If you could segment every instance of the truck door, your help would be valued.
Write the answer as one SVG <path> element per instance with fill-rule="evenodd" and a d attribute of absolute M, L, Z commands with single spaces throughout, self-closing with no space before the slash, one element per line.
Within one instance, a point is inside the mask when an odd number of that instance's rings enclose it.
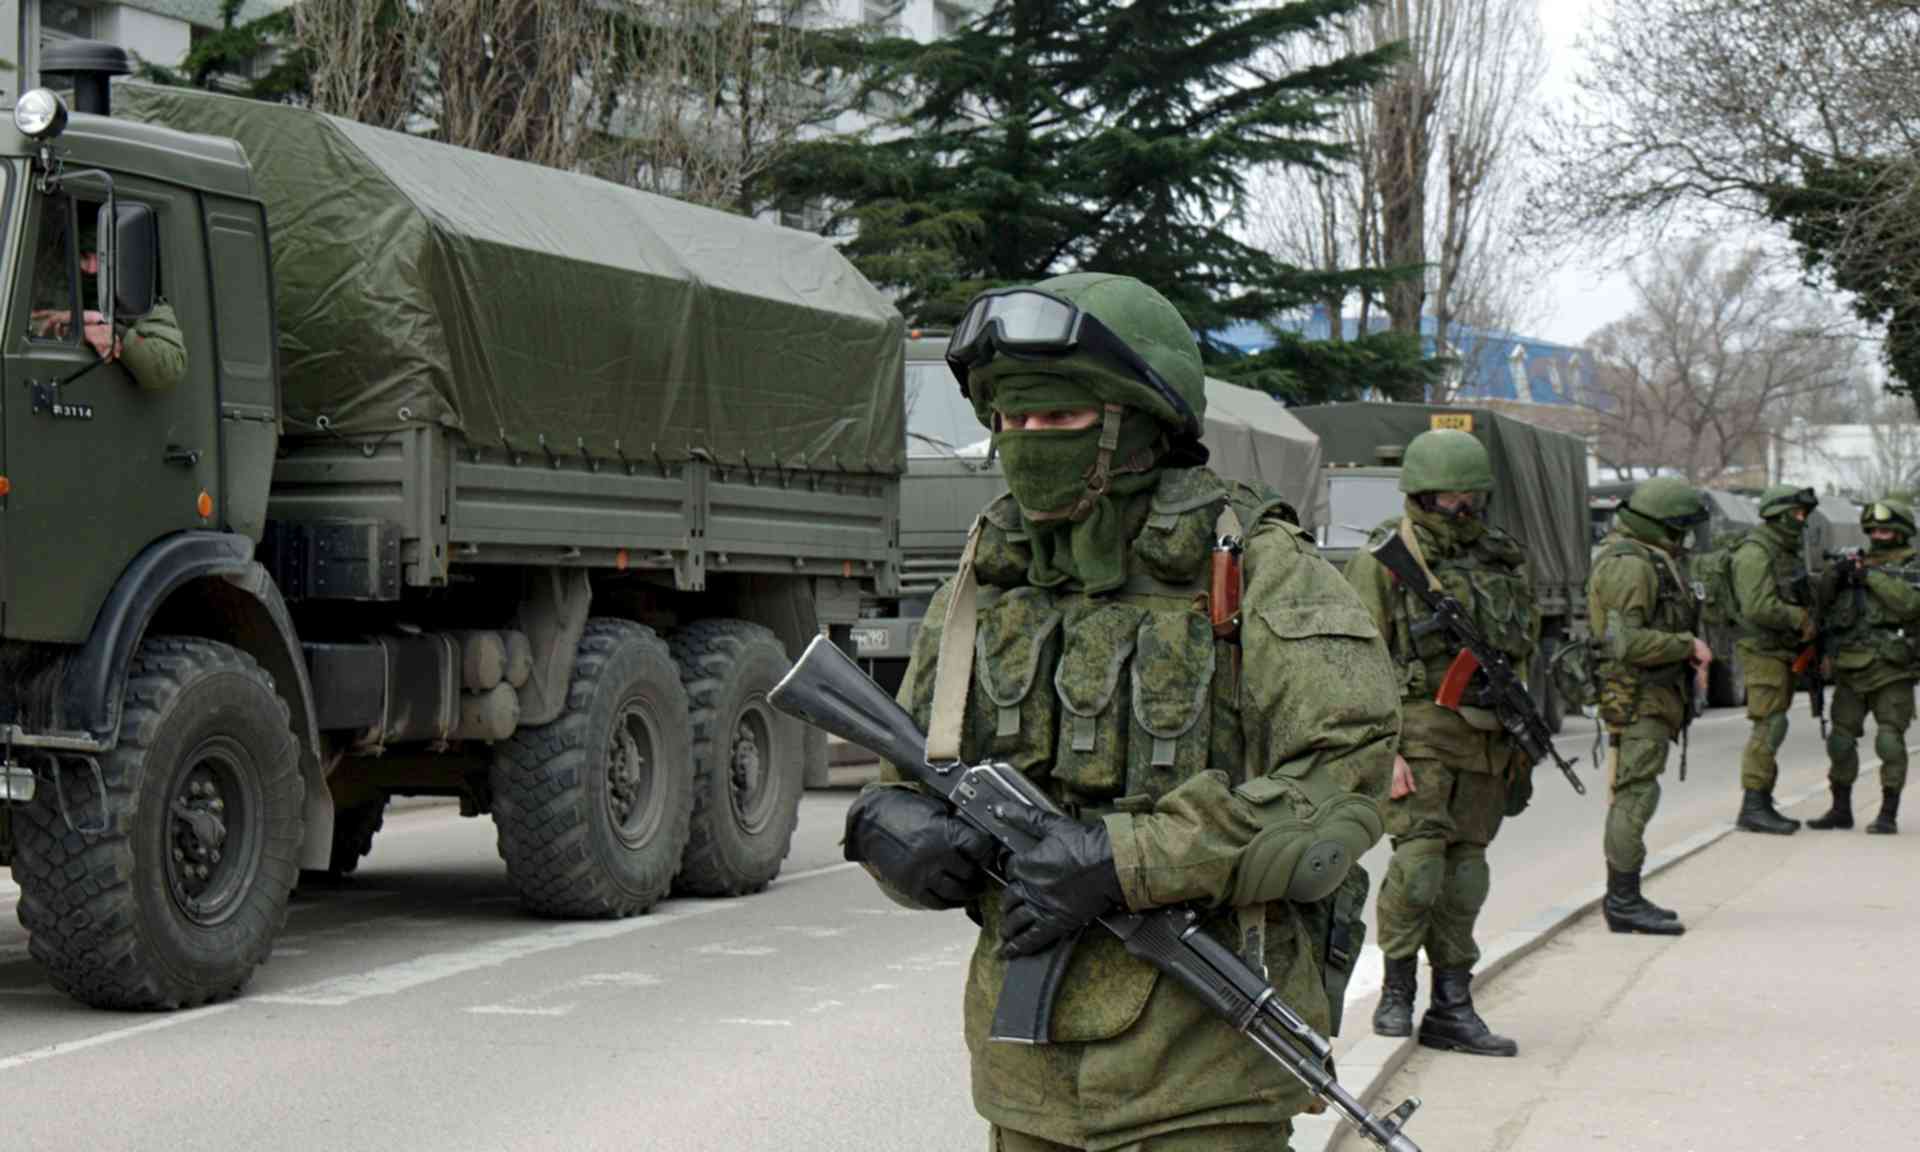
<path fill-rule="evenodd" d="M 117 175 L 115 193 L 120 204 L 145 204 L 155 213 L 159 229 L 158 298 L 174 305 L 188 354 L 186 375 L 170 389 L 142 388 L 121 362 L 103 362 L 76 323 L 59 321 L 99 306 L 95 280 L 81 271 L 82 251 L 95 245 L 100 202 L 75 193 L 37 194 L 25 220 L 4 350 L 6 498 L 5 586 L 9 595 L 6 630 L 11 638 L 74 643 L 85 639 L 98 608 L 130 560 L 152 541 L 173 532 L 210 525 L 218 462 L 214 396 L 205 302 L 205 269 L 193 196 L 164 185 Z"/>

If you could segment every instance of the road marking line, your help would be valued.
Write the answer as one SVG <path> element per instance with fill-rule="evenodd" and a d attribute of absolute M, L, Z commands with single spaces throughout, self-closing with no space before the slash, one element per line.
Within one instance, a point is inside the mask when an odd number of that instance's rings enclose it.
<path fill-rule="evenodd" d="M 200 1020 L 232 1010 L 240 1006 L 239 1002 L 230 1001 L 225 1003 L 179 1013 L 126 1028 L 101 1033 L 78 1040 L 62 1042 L 0 1059 L 0 1073 L 77 1052 Z"/>
<path fill-rule="evenodd" d="M 790 1020 L 774 1019 L 729 1018 L 719 1021 L 724 1024 L 730 1024 L 761 1027 L 792 1027 L 794 1023 Z"/>
<path fill-rule="evenodd" d="M 540 1017 L 561 1017 L 570 1014 L 578 1005 L 569 1003 L 548 1007 L 524 1007 L 505 1005 L 485 1005 L 466 1008 L 467 1013 Z"/>
<path fill-rule="evenodd" d="M 429 954 L 356 974 L 328 979 L 283 992 L 249 997 L 250 1002 L 337 1007 L 375 996 L 387 996 L 478 970 L 496 967 L 545 952 L 617 938 L 644 930 L 667 926 L 741 905 L 738 900 L 717 900 L 670 911 L 663 911 L 619 921 L 579 923 L 503 937 L 455 951 Z"/>

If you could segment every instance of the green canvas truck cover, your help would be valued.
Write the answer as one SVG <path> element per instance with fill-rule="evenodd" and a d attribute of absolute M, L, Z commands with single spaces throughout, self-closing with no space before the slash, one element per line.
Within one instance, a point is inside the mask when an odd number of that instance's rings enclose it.
<path fill-rule="evenodd" d="M 648 462 L 709 456 L 723 463 L 892 474 L 904 471 L 903 318 L 830 242 L 819 236 L 652 195 L 588 176 L 474 152 L 305 110 L 184 88 L 128 83 L 115 85 L 115 114 L 239 141 L 251 162 L 268 220 L 282 355 L 283 398 L 289 433 L 379 434 L 426 422 L 458 430 L 473 444 Z"/>
<path fill-rule="evenodd" d="M 1203 439 L 1210 452 L 1209 467 L 1229 479 L 1261 482 L 1277 490 L 1297 511 L 1304 525 L 1310 527 L 1323 521 L 1325 511 L 1319 478 L 1321 451 L 1318 439 L 1289 409 L 1268 394 L 1213 378 L 1205 380 L 1207 407 Z"/>
<path fill-rule="evenodd" d="M 1489 449 L 1495 477 L 1491 520 L 1519 538 L 1526 547 L 1536 583 L 1579 591 L 1590 570 L 1587 451 L 1582 439 L 1485 409 L 1453 406 L 1367 402 L 1298 407 L 1289 410 L 1319 437 L 1323 461 L 1330 466 L 1378 466 L 1377 448 L 1390 446 L 1403 449 L 1414 437 L 1432 427 L 1434 415 L 1449 419 L 1471 415 L 1472 433 Z"/>

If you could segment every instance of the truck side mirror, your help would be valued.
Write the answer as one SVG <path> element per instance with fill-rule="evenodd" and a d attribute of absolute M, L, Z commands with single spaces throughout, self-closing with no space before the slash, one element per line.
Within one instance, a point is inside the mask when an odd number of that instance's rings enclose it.
<path fill-rule="evenodd" d="M 158 250 L 157 222 L 151 207 L 138 203 L 117 203 L 116 208 L 113 294 L 115 317 L 125 320 L 137 320 L 151 313 L 155 305 Z"/>

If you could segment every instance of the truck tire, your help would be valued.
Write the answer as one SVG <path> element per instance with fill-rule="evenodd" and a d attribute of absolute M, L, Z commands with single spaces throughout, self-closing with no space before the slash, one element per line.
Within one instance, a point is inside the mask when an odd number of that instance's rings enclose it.
<path fill-rule="evenodd" d="M 383 796 L 376 800 L 345 810 L 336 811 L 333 832 L 328 876 L 343 877 L 354 872 L 363 858 L 370 854 L 374 837 L 382 829 L 388 798 Z"/>
<path fill-rule="evenodd" d="M 1550 669 L 1552 659 L 1560 642 L 1559 637 L 1545 634 L 1541 639 L 1538 651 L 1535 656 L 1535 683 L 1531 689 L 1549 732 L 1556 736 L 1562 734 L 1565 715 L 1565 703 L 1556 689 Z"/>
<path fill-rule="evenodd" d="M 805 738 L 801 722 L 773 708 L 766 697 L 792 665 L 781 642 L 768 628 L 741 620 L 717 619 L 693 622 L 669 639 L 686 685 L 692 716 L 694 781 L 691 834 L 675 889 L 700 896 L 734 896 L 760 891 L 775 877 L 790 848 L 804 788 Z"/>
<path fill-rule="evenodd" d="M 71 829 L 50 786 L 18 815 L 14 879 L 22 891 L 18 916 L 30 935 L 29 948 L 56 986 L 86 1005 L 119 1009 L 174 1009 L 204 1004 L 236 995 L 270 954 L 296 881 L 304 823 L 304 789 L 289 711 L 268 674 L 249 656 L 227 645 L 200 639 L 166 637 L 144 640 L 128 669 L 120 744 L 99 763 L 106 809 L 91 772 L 77 766 L 61 772 Z"/>
<path fill-rule="evenodd" d="M 643 914 L 668 893 L 687 840 L 691 805 L 691 745 L 686 694 L 668 648 L 649 628 L 619 619 L 590 619 L 579 643 L 565 710 L 553 723 L 521 730 L 498 747 L 492 770 L 493 814 L 499 852 L 524 905 L 535 914 L 559 918 L 615 918 Z"/>

